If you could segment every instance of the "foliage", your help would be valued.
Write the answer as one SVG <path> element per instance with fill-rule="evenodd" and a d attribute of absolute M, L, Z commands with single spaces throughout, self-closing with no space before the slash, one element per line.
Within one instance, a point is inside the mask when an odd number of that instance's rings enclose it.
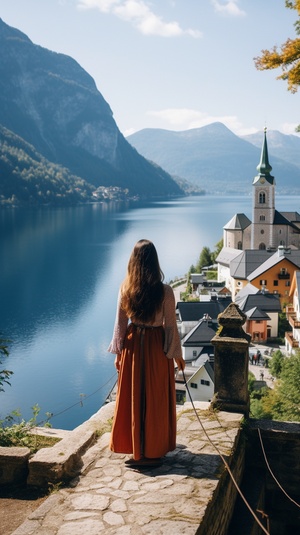
<path fill-rule="evenodd" d="M 213 252 L 211 253 L 212 263 L 214 264 L 216 261 L 217 256 L 218 256 L 221 251 L 223 247 L 223 237 L 215 246 L 215 248 Z"/>
<path fill-rule="evenodd" d="M 300 351 L 289 357 L 284 357 L 280 351 L 276 351 L 272 357 L 273 365 L 281 379 L 276 380 L 274 387 L 270 389 L 265 387 L 259 390 L 254 390 L 249 387 L 250 397 L 250 412 L 252 417 L 264 419 L 264 418 L 283 421 L 295 421 L 300 422 L 300 386 L 299 382 L 300 370 Z"/>
<path fill-rule="evenodd" d="M 216 280 L 217 282 L 218 277 L 218 273 L 217 271 L 213 271 L 211 270 L 206 272 L 206 276 L 207 280 Z"/>
<path fill-rule="evenodd" d="M 0 203 L 10 205 L 27 204 L 36 205 L 47 204 L 58 205 L 83 203 L 92 200 L 92 192 L 94 188 L 82 179 L 70 173 L 69 170 L 61 166 L 50 162 L 43 157 L 29 144 L 5 128 L 0 127 L 0 173 L 1 177 L 0 186 Z"/>
<path fill-rule="evenodd" d="M 215 246 L 215 250 L 211 251 L 209 247 L 205 246 L 203 247 L 198 260 L 195 266 L 193 264 L 190 268 L 190 272 L 195 273 L 201 273 L 203 267 L 206 267 L 214 264 L 216 259 L 223 247 L 223 239 L 221 239 Z"/>
<path fill-rule="evenodd" d="M 279 403 L 275 404 L 273 408 L 273 418 L 275 419 L 287 421 L 300 421 L 300 386 L 299 382 L 300 372 L 300 353 L 299 350 L 296 354 L 284 359 L 280 376 L 280 380 L 276 389 L 276 394 L 278 395 Z"/>
<path fill-rule="evenodd" d="M 32 407 L 33 417 L 27 422 L 21 418 L 21 415 L 19 411 L 12 411 L 12 413 L 4 418 L 4 420 L 0 420 L 0 446 L 9 447 L 15 446 L 22 447 L 27 447 L 31 450 L 32 454 L 42 447 L 52 446 L 57 440 L 51 437 L 49 441 L 48 437 L 44 437 L 32 432 L 33 428 L 37 427 L 37 417 L 40 411 L 40 407 L 37 404 Z M 46 426 L 51 426 L 48 422 Z"/>
<path fill-rule="evenodd" d="M 287 312 L 282 312 L 279 314 L 278 321 L 278 337 L 280 338 L 281 342 L 282 344 L 283 342 L 285 337 L 285 333 L 291 331 L 292 329 L 287 318 L 286 313 Z"/>
<path fill-rule="evenodd" d="M 276 78 L 287 81 L 288 89 L 291 93 L 296 93 L 300 84 L 300 37 L 297 37 L 293 39 L 288 38 L 279 49 L 276 45 L 270 50 L 262 50 L 261 56 L 254 58 L 256 68 L 259 70 L 264 70 L 275 69 L 281 67 L 283 73 Z M 285 4 L 287 8 L 292 9 L 298 12 L 299 17 L 294 24 L 296 35 L 300 36 L 300 4 L 300 0 L 286 0 Z M 300 132 L 300 124 L 296 130 Z"/>
<path fill-rule="evenodd" d="M 284 357 L 283 353 L 279 350 L 276 350 L 272 355 L 272 357 L 269 362 L 269 366 L 271 375 L 277 378 L 281 377 L 281 373 L 283 365 Z"/>
<path fill-rule="evenodd" d="M 4 390 L 3 385 L 4 383 L 10 385 L 9 378 L 13 373 L 12 371 L 5 369 L 0 369 L 0 392 Z M 9 355 L 8 346 L 9 341 L 4 339 L 0 339 L 0 358 L 2 354 L 5 358 Z M 2 365 L 2 361 L 0 359 L 0 366 Z"/>
<path fill-rule="evenodd" d="M 202 272 L 202 268 L 205 267 L 212 265 L 212 255 L 209 247 L 205 246 L 204 246 L 200 254 L 198 261 L 196 265 L 197 272 L 200 273 Z"/>
<path fill-rule="evenodd" d="M 249 370 L 248 377 L 248 388 L 250 395 L 253 391 L 254 387 L 254 383 L 256 380 L 255 375 L 251 372 Z"/>

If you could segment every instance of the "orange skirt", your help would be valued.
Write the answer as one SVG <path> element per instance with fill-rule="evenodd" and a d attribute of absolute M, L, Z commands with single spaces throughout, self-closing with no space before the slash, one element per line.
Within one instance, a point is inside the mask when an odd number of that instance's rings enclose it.
<path fill-rule="evenodd" d="M 176 445 L 176 401 L 174 367 L 173 359 L 168 359 L 163 351 L 163 341 L 164 331 L 162 327 L 140 327 L 130 324 L 128 327 L 121 356 L 115 412 L 112 429 L 110 447 L 112 451 L 119 453 L 133 454 L 133 458 L 138 460 L 143 456 L 149 458 L 158 458 L 175 449 Z"/>

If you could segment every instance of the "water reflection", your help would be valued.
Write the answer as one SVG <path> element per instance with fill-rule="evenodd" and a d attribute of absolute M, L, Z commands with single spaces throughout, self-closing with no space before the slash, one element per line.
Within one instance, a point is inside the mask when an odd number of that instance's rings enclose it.
<path fill-rule="evenodd" d="M 71 429 L 92 415 L 102 404 L 115 378 L 113 356 L 106 352 L 112 332 L 118 287 L 125 274 L 128 258 L 134 244 L 138 239 L 147 238 L 155 242 L 163 271 L 167 281 L 183 274 L 196 262 L 203 246 L 213 247 L 221 239 L 223 227 L 236 212 L 245 212 L 251 220 L 251 199 L 246 197 L 224 198 L 205 196 L 150 203 L 112 203 L 61 209 L 25 210 L 0 210 L 0 331 L 13 341 L 8 362 L 14 373 L 10 386 L 1 395 L 0 417 L 19 407 L 25 419 L 31 416 L 30 407 L 36 403 L 40 404 L 42 416 L 47 411 L 61 414 L 53 420 L 53 426 Z M 298 210 L 299 199 L 286 198 L 277 207 L 281 210 Z M 64 411 L 75 403 L 75 408 Z"/>

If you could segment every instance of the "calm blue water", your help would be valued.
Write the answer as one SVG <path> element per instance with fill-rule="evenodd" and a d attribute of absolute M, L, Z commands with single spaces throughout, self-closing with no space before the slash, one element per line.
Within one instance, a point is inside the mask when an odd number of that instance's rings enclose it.
<path fill-rule="evenodd" d="M 106 352 L 112 333 L 118 288 L 125 274 L 129 255 L 137 239 L 146 238 L 155 242 L 166 282 L 187 272 L 191 264 L 196 263 L 203 246 L 213 247 L 222 237 L 222 228 L 236 212 L 245 212 L 251 220 L 251 197 L 190 197 L 169 201 L 144 204 L 128 204 L 114 203 L 73 208 L 32 210 L 18 209 L 0 209 L 0 330 L 2 336 L 11 340 L 10 355 L 5 364 L 14 372 L 10 384 L 0 396 L 0 419 L 18 407 L 26 420 L 32 416 L 31 407 L 37 403 L 41 407 L 40 420 L 44 419 L 46 411 L 56 415 L 51 421 L 53 426 L 72 429 L 94 414 L 102 405 L 116 378 L 113 364 L 114 356 Z M 300 211 L 300 197 L 279 197 L 276 202 L 278 210 Z"/>

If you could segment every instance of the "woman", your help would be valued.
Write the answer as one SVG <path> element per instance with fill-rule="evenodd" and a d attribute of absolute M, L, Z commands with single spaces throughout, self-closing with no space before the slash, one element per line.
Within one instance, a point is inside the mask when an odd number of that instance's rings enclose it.
<path fill-rule="evenodd" d="M 176 447 L 176 407 L 174 359 L 180 371 L 184 369 L 185 363 L 182 357 L 181 345 L 176 323 L 174 294 L 172 288 L 162 282 L 164 277 L 160 267 L 156 250 L 152 242 L 140 239 L 135 246 L 130 257 L 127 270 L 127 275 L 120 288 L 113 337 L 108 351 L 116 354 L 115 366 L 119 374 L 116 404 L 110 444 L 111 449 L 118 453 L 133 454 L 133 458 L 125 462 L 130 466 L 159 464 L 161 457 Z"/>

